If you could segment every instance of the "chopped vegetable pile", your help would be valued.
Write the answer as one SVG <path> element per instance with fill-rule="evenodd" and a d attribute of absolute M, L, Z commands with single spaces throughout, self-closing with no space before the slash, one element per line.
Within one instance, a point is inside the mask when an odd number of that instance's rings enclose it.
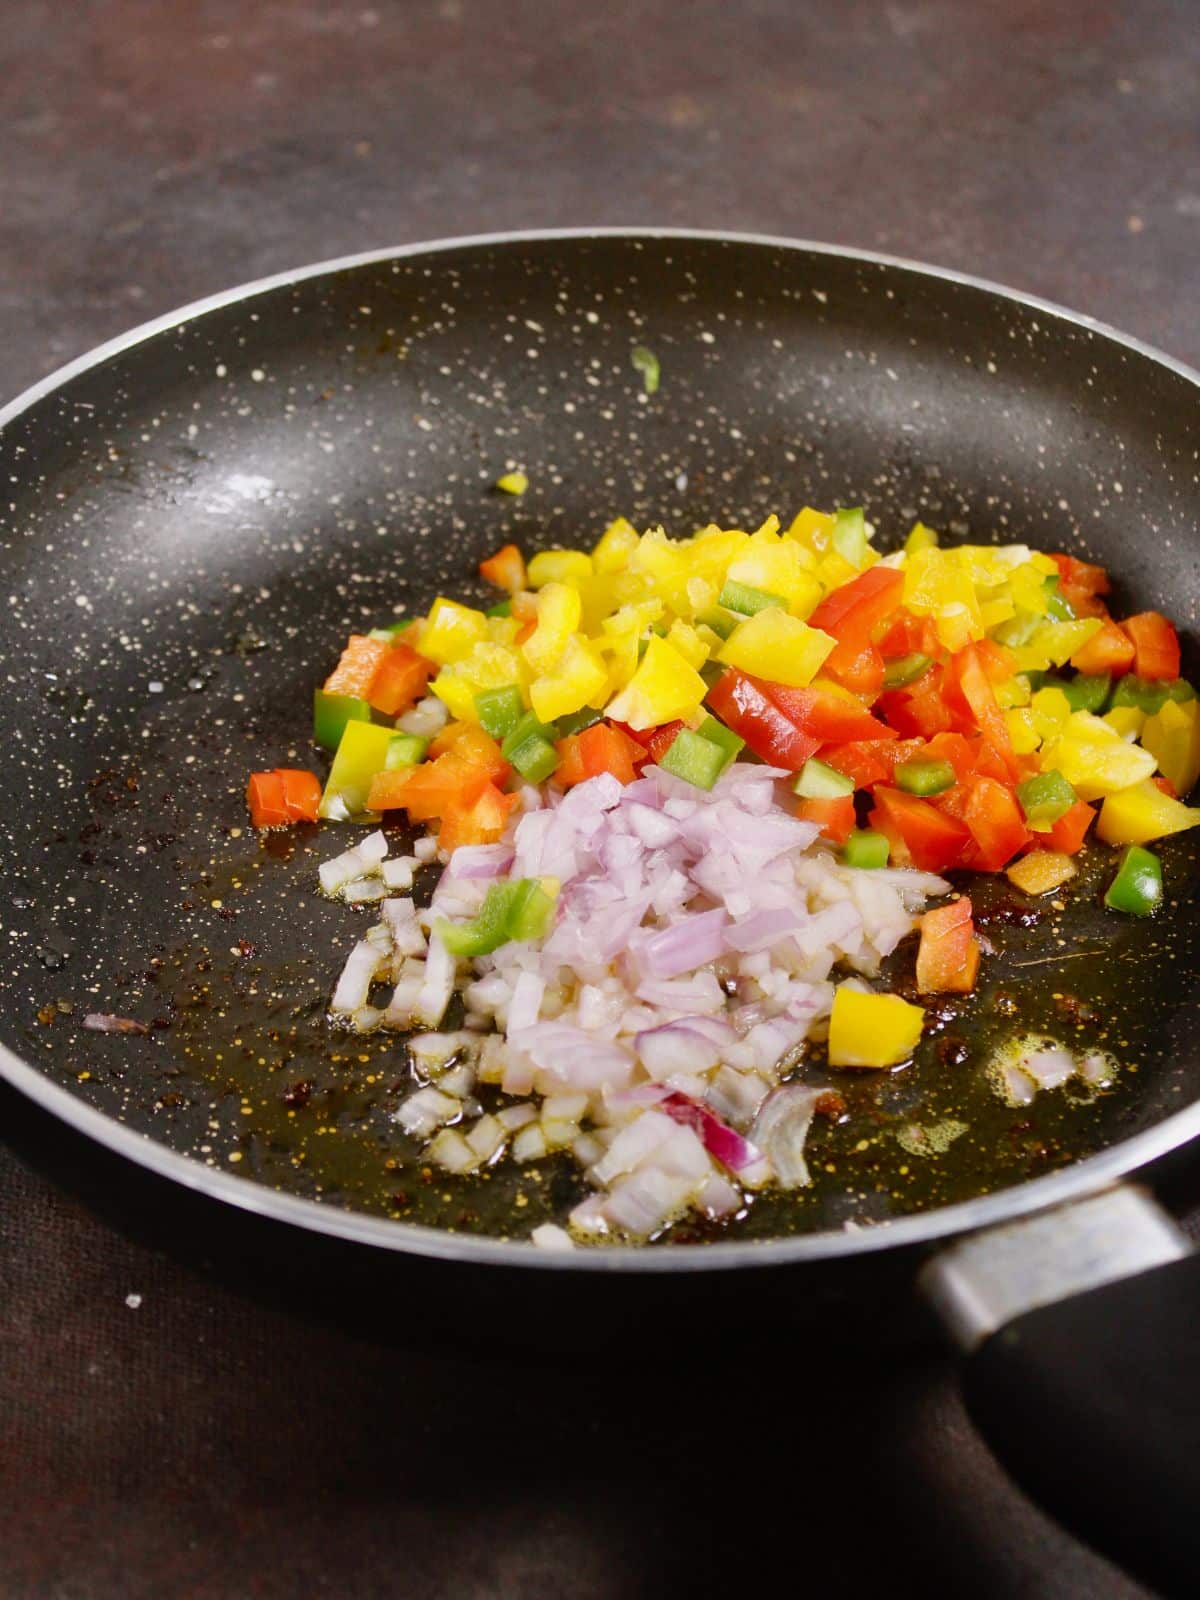
<path fill-rule="evenodd" d="M 1164 901 L 1163 865 L 1148 845 L 1200 822 L 1183 799 L 1200 778 L 1200 702 L 1181 674 L 1177 631 L 1155 611 L 1114 620 L 1103 568 L 1022 545 L 946 547 L 919 522 L 900 551 L 880 558 L 862 510 L 802 511 L 785 530 L 773 516 L 755 532 L 709 527 L 681 541 L 616 520 L 591 550 L 497 551 L 479 570 L 505 597 L 485 611 L 442 596 L 424 616 L 353 636 L 314 702 L 314 740 L 333 755 L 326 782 L 288 768 L 252 775 L 246 799 L 256 826 L 372 822 L 391 812 L 430 829 L 414 855 L 391 858 L 376 831 L 320 869 L 324 891 L 383 913 L 351 953 L 331 1008 L 357 1028 L 430 1029 L 408 1043 L 417 1086 L 398 1116 L 432 1161 L 458 1173 L 571 1148 L 592 1186 L 564 1229 L 538 1229 L 540 1245 L 654 1237 L 687 1212 L 732 1216 L 762 1184 L 805 1185 L 804 1138 L 827 1093 L 804 1082 L 806 1048 L 831 1069 L 892 1069 L 910 1058 L 922 1034 L 923 1008 L 880 988 L 879 961 L 918 928 L 917 992 L 969 994 L 983 954 L 970 903 L 941 874 L 1002 871 L 1028 896 L 1064 891 L 1088 835 L 1116 849 L 1104 904 L 1117 914 L 1150 917 Z M 421 861 L 436 856 L 446 867 L 428 909 L 408 895 Z M 438 1033 L 456 991 L 466 1010 L 462 1028 Z M 485 1111 L 479 1085 L 497 1086 Z"/>

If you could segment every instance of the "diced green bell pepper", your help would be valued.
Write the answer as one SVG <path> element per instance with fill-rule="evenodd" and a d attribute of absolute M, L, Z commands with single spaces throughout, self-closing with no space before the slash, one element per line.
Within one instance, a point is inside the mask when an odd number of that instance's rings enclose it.
<path fill-rule="evenodd" d="M 910 794 L 925 797 L 939 794 L 952 787 L 956 780 L 955 769 L 949 761 L 936 759 L 932 760 L 914 760 L 898 763 L 893 774 L 897 787 Z"/>
<path fill-rule="evenodd" d="M 1036 832 L 1046 832 L 1077 803 L 1078 795 L 1070 782 L 1056 768 L 1030 777 L 1017 786 L 1017 797 L 1030 828 Z"/>
<path fill-rule="evenodd" d="M 878 869 L 886 866 L 889 860 L 890 848 L 887 838 L 877 831 L 856 829 L 848 837 L 842 852 L 844 863 L 851 867 L 866 869 Z"/>
<path fill-rule="evenodd" d="M 501 746 L 502 755 L 528 782 L 541 783 L 554 772 L 559 764 L 559 757 L 554 745 L 556 730 L 542 723 L 533 712 L 527 712 L 503 740 Z"/>
<path fill-rule="evenodd" d="M 366 700 L 317 689 L 314 693 L 314 741 L 323 748 L 336 751 L 347 723 L 354 720 L 370 722 L 372 709 Z"/>
<path fill-rule="evenodd" d="M 787 611 L 787 601 L 780 595 L 759 589 L 727 578 L 718 598 L 718 605 L 744 616 L 752 616 L 767 608 L 778 607 Z"/>
<path fill-rule="evenodd" d="M 502 739 L 512 732 L 525 714 L 525 708 L 521 688 L 517 683 L 503 687 L 481 691 L 474 696 L 475 711 L 483 728 L 495 738 Z"/>
<path fill-rule="evenodd" d="M 885 667 L 884 680 L 884 688 L 889 689 L 903 687 L 915 681 L 925 673 L 932 664 L 932 657 L 919 652 L 915 652 L 888 662 Z"/>
<path fill-rule="evenodd" d="M 730 759 L 722 746 L 685 728 L 680 730 L 659 760 L 662 769 L 703 790 L 711 790 Z"/>
<path fill-rule="evenodd" d="M 564 738 L 584 731 L 603 719 L 603 713 L 591 707 L 586 706 L 578 711 L 566 714 L 556 719 L 555 724 L 559 737 Z"/>
<path fill-rule="evenodd" d="M 702 664 L 699 670 L 700 675 L 707 687 L 711 689 L 729 670 L 725 664 L 715 659 L 710 659 Z"/>
<path fill-rule="evenodd" d="M 1168 699 L 1181 703 L 1196 698 L 1196 690 L 1185 680 L 1180 679 L 1172 682 L 1144 679 L 1131 674 L 1119 678 L 1112 694 L 1109 709 L 1124 706 L 1133 706 L 1149 715 L 1157 714 Z"/>
<path fill-rule="evenodd" d="M 464 923 L 452 923 L 440 919 L 434 926 L 448 952 L 458 958 L 473 958 L 491 953 L 507 942 L 540 939 L 549 930 L 555 903 L 535 878 L 508 880 L 491 886 L 476 917 Z"/>
<path fill-rule="evenodd" d="M 793 783 L 793 792 L 802 798 L 813 799 L 823 799 L 842 798 L 854 792 L 854 781 L 832 767 L 814 757 L 808 759 Z"/>
<path fill-rule="evenodd" d="M 725 759 L 721 771 L 733 762 L 745 747 L 745 740 L 711 714 L 706 714 L 696 731 L 700 737 L 720 747 L 725 754 Z"/>
<path fill-rule="evenodd" d="M 512 613 L 512 604 L 511 599 L 507 599 L 487 608 L 485 615 L 489 617 L 498 618 L 510 617 Z"/>
<path fill-rule="evenodd" d="M 1105 905 L 1111 909 L 1137 916 L 1149 916 L 1159 909 L 1163 900 L 1163 886 L 1161 864 L 1158 857 L 1140 845 L 1130 845 L 1123 852 L 1117 873 L 1104 897 Z"/>
<path fill-rule="evenodd" d="M 1059 593 L 1060 578 L 1057 574 L 1045 577 L 1043 587 L 1047 602 L 1047 615 L 1055 621 L 1071 621 L 1076 619 L 1076 612 L 1067 600 Z"/>
<path fill-rule="evenodd" d="M 832 536 L 833 547 L 845 560 L 856 567 L 862 567 L 868 552 L 868 544 L 864 511 L 861 507 L 836 509 Z"/>
<path fill-rule="evenodd" d="M 430 740 L 416 735 L 397 733 L 390 740 L 384 765 L 387 771 L 416 765 L 425 759 Z"/>
<path fill-rule="evenodd" d="M 737 625 L 737 619 L 722 607 L 713 607 L 696 615 L 696 623 L 705 625 L 723 639 L 727 639 Z"/>
<path fill-rule="evenodd" d="M 1093 675 L 1079 674 L 1074 679 L 1062 680 L 1048 676 L 1043 686 L 1060 689 L 1066 697 L 1072 711 L 1085 711 L 1098 714 L 1107 704 L 1111 690 L 1111 674 Z"/>
<path fill-rule="evenodd" d="M 319 816 L 326 819 L 344 820 L 365 814 L 371 779 L 387 766 L 391 746 L 398 736 L 393 728 L 360 720 L 346 722 L 319 805 Z"/>

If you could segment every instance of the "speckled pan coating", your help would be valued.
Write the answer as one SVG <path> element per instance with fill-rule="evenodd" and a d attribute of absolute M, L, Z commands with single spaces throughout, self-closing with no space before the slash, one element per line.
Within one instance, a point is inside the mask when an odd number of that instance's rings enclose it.
<path fill-rule="evenodd" d="M 331 908 L 296 890 L 337 842 L 320 836 L 282 865 L 236 834 L 249 767 L 309 760 L 307 694 L 348 630 L 471 586 L 477 559 L 510 536 L 527 545 L 589 540 L 616 511 L 681 532 L 709 518 L 741 524 L 804 504 L 864 503 L 887 543 L 917 514 L 943 527 L 1079 550 L 1128 577 L 1128 602 L 1161 608 L 1194 631 L 1200 584 L 1199 396 L 1194 375 L 1083 321 L 982 285 L 894 262 L 773 241 L 619 234 L 501 238 L 366 259 L 250 289 L 151 330 L 10 408 L 0 432 L 5 774 L 0 901 L 0 1040 L 39 1075 L 0 1054 L 0 1071 L 97 1135 L 185 1181 L 296 1222 L 405 1250 L 521 1260 L 531 1252 L 488 1240 L 456 1239 L 275 1193 L 236 1178 L 238 1104 L 214 1096 L 175 1047 L 170 976 L 198 948 L 253 959 L 268 1003 L 271 966 L 301 966 L 315 1017 L 330 983 Z M 1191 1135 L 1194 1115 L 1162 1120 L 1190 1102 L 1197 1072 L 1195 934 L 1185 905 L 1155 931 L 1166 1067 L 1148 1078 L 1139 1112 L 1098 1137 L 1126 1142 L 1071 1170 L 975 1204 L 898 1224 L 889 1234 L 932 1236 L 1093 1184 Z M 88 1010 L 133 1014 L 152 1024 L 149 1038 L 101 1038 L 78 1027 Z M 824 1234 L 765 1246 L 783 1257 L 837 1253 L 880 1243 Z M 662 387 L 647 398 L 629 353 L 640 342 L 659 355 Z M 520 464 L 533 485 L 520 501 L 489 492 L 498 473 Z M 736 1246 L 716 1246 L 705 1260 L 735 1261 Z M 340 917 L 343 947 L 358 924 Z"/>

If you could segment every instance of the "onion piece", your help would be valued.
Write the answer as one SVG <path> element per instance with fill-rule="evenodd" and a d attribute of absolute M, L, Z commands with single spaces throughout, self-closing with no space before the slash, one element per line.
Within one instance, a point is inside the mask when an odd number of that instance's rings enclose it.
<path fill-rule="evenodd" d="M 320 865 L 318 874 L 321 890 L 328 895 L 333 895 L 344 885 L 364 876 L 376 874 L 387 854 L 387 843 L 382 831 L 376 830 L 365 837 L 354 847 Z"/>
<path fill-rule="evenodd" d="M 758 1187 L 770 1177 L 770 1171 L 761 1149 L 723 1122 L 708 1108 L 679 1094 L 673 1094 L 662 1102 L 662 1111 L 682 1125 L 690 1128 L 698 1134 L 707 1151 L 751 1187 Z"/>
<path fill-rule="evenodd" d="M 350 1015 L 366 1005 L 371 986 L 388 960 L 373 943 L 365 939 L 359 941 L 352 949 L 339 978 L 331 1001 L 330 1010 L 336 1015 Z"/>
<path fill-rule="evenodd" d="M 803 1153 L 817 1103 L 826 1091 L 806 1086 L 789 1084 L 776 1090 L 763 1102 L 751 1130 L 752 1137 L 761 1148 L 782 1188 L 806 1187 L 811 1183 L 811 1176 Z"/>
<path fill-rule="evenodd" d="M 413 1007 L 414 1016 L 429 1028 L 436 1028 L 443 1016 L 453 993 L 456 971 L 455 959 L 446 949 L 440 938 L 435 934 L 430 938 L 425 968 L 425 977 Z"/>

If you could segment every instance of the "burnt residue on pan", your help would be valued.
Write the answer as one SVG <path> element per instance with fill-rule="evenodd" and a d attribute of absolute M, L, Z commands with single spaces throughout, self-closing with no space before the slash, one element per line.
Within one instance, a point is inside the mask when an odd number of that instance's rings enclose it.
<path fill-rule="evenodd" d="M 318 763 L 308 739 L 308 696 L 348 631 L 472 588 L 477 559 L 510 537 L 530 548 L 591 538 L 615 512 L 685 532 L 707 519 L 743 524 L 805 504 L 865 503 L 887 546 L 918 516 L 949 531 L 1085 552 L 1114 570 L 1126 600 L 1159 607 L 1194 631 L 1200 572 L 1196 535 L 1195 390 L 1186 378 L 1081 325 L 968 285 L 856 258 L 713 240 L 607 238 L 518 241 L 366 263 L 236 300 L 124 350 L 39 400 L 0 433 L 7 802 L 0 823 L 0 1038 L 70 1092 L 199 1162 L 330 1203 L 466 1231 L 525 1233 L 578 1198 L 579 1180 L 566 1160 L 460 1181 L 426 1169 L 390 1119 L 408 1071 L 402 1040 L 331 1030 L 323 1007 L 362 915 L 316 895 L 316 864 L 344 843 L 333 827 L 261 844 L 246 828 L 240 792 L 251 768 Z M 1024 900 L 1003 881 L 971 886 L 998 952 L 977 998 L 943 1007 L 913 1066 L 888 1075 L 844 1074 L 809 1143 L 814 1184 L 797 1197 L 761 1196 L 731 1230 L 746 1236 L 878 1221 L 1019 1182 L 1148 1126 L 1193 1098 L 1197 1081 L 1196 850 L 1186 837 L 1163 848 L 1172 904 L 1148 926 L 1105 915 L 1097 904 L 1108 855 L 1097 849 L 1058 909 Z M 992 1092 L 985 1066 L 992 1042 L 1016 1027 L 1111 1051 L 1123 1067 L 1110 1092 L 1055 1091 L 1016 1111 Z M 137 1017 L 149 1034 L 94 1034 L 81 1026 L 88 1012 Z M 651 398 L 629 358 L 635 343 L 656 351 L 663 381 Z M 497 474 L 519 464 L 532 481 L 520 502 L 490 492 Z"/>

